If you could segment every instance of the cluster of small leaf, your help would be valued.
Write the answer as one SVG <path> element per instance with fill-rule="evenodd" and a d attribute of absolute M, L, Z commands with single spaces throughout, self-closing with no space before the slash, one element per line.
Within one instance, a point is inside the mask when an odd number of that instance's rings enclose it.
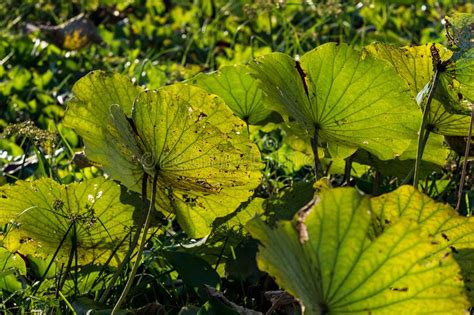
<path fill-rule="evenodd" d="M 145 306 L 132 312 L 165 312 L 185 314 L 257 314 L 261 311 L 309 314 L 355 312 L 462 312 L 471 306 L 472 220 L 458 215 L 450 206 L 438 203 L 407 185 L 375 198 L 360 194 L 360 190 L 376 194 L 417 178 L 426 178 L 425 184 L 414 185 L 429 192 L 435 182 L 438 197 L 449 185 L 458 187 L 459 172 L 432 176 L 431 172 L 442 170 L 450 152 L 443 144 L 443 135 L 466 137 L 471 122 L 464 108 L 472 102 L 472 47 L 462 47 L 467 36 L 461 31 L 472 24 L 472 16 L 464 15 L 450 21 L 454 32 L 449 34 L 458 47 L 454 53 L 441 45 L 423 45 L 403 48 L 379 43 L 366 46 L 360 51 L 346 44 L 327 43 L 295 59 L 283 53 L 266 54 L 246 64 L 223 66 L 218 72 L 197 75 L 182 83 L 165 86 L 157 90 L 145 90 L 123 75 L 94 71 L 77 81 L 62 124 L 75 130 L 85 144 L 85 152 L 96 172 L 72 176 L 68 185 L 61 175 L 0 187 L 0 223 L 5 225 L 1 257 L 4 267 L 1 279 L 3 307 L 84 313 L 93 310 L 116 314 L 123 305 L 129 309 Z M 215 15 L 215 6 L 203 1 L 202 18 Z M 124 271 L 131 260 L 135 262 L 128 276 Z M 270 18 L 270 39 L 277 39 Z M 357 184 L 357 188 L 329 188 L 335 186 Z M 421 162 L 421 173 L 416 171 L 415 161 Z M 36 271 L 27 273 L 26 262 Z M 377 178 L 389 181 L 385 188 Z M 272 224 L 253 218 L 258 215 Z M 314 177 L 324 179 L 313 183 Z"/>

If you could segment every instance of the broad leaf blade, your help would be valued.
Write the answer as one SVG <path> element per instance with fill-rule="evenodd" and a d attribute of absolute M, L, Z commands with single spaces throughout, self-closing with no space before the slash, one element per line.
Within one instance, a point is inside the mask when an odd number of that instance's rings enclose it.
<path fill-rule="evenodd" d="M 103 165 L 105 171 L 128 188 L 141 194 L 143 178 L 147 173 L 149 181 L 147 191 L 151 190 L 151 178 L 158 172 L 157 206 L 159 210 L 168 213 L 175 213 L 182 228 L 192 237 L 203 237 L 210 232 L 211 224 L 216 218 L 229 214 L 250 197 L 254 188 L 259 185 L 261 164 L 257 147 L 246 136 L 246 125 L 215 95 L 210 94 L 201 88 L 184 85 L 168 86 L 156 91 L 139 91 L 124 76 L 92 73 L 80 80 L 75 88 L 76 97 L 81 101 L 71 103 L 66 118 L 69 126 L 75 128 L 85 141 L 87 154 L 92 156 Z M 127 92 L 119 92 L 121 100 L 117 100 L 114 94 L 116 85 Z M 91 91 L 95 91 L 104 98 L 98 101 Z M 97 132 L 89 134 L 88 129 L 96 128 Z M 133 109 L 131 114 L 130 101 L 133 97 Z"/>
<path fill-rule="evenodd" d="M 68 104 L 68 108 L 64 120 L 64 125 L 74 129 L 84 140 L 86 154 L 90 160 L 102 164 L 104 170 L 114 178 L 121 178 L 124 185 L 137 192 L 141 192 L 139 184 L 143 175 L 143 170 L 139 161 L 143 157 L 135 151 L 136 144 L 128 142 L 133 135 L 126 135 L 130 127 L 125 127 L 126 117 L 130 116 L 134 100 L 141 89 L 133 85 L 129 79 L 118 74 L 108 74 L 102 71 L 93 71 L 76 82 L 72 90 L 75 97 Z"/>
<path fill-rule="evenodd" d="M 265 100 L 265 96 L 258 86 L 258 81 L 249 74 L 250 69 L 245 65 L 236 65 L 234 66 L 226 66 L 221 68 L 216 72 L 206 74 L 202 73 L 192 79 L 191 83 L 204 89 L 213 94 L 219 95 L 238 117 L 252 125 L 260 122 L 264 120 L 270 115 L 271 111 L 266 108 Z"/>
<path fill-rule="evenodd" d="M 46 257 L 55 251 L 61 245 L 56 260 L 63 262 L 67 262 L 73 246 L 77 246 L 78 260 L 80 264 L 98 263 L 105 263 L 112 256 L 110 264 L 115 265 L 120 262 L 126 250 L 126 238 L 133 223 L 133 206 L 121 202 L 122 193 L 120 186 L 103 178 L 98 178 L 68 185 L 61 185 L 50 179 L 43 178 L 32 182 L 19 182 L 13 186 L 2 187 L 0 203 L 0 223 L 4 224 L 14 222 L 4 241 L 7 248 L 11 250 L 17 250 L 24 255 L 32 254 Z M 73 240 L 73 224 L 76 225 L 77 245 Z"/>
<path fill-rule="evenodd" d="M 371 199 L 371 206 L 372 210 L 378 217 L 380 222 L 385 225 L 395 222 L 401 219 L 410 219 L 418 222 L 424 235 L 429 235 L 434 237 L 433 243 L 437 244 L 436 252 L 441 256 L 448 254 L 452 254 L 461 267 L 471 302 L 474 303 L 474 286 L 472 282 L 474 279 L 474 275 L 471 268 L 474 263 L 474 257 L 472 248 L 474 243 L 474 220 L 470 217 L 462 217 L 452 208 L 448 205 L 435 202 L 427 196 L 410 186 L 401 186 L 396 191 L 377 197 Z"/>
<path fill-rule="evenodd" d="M 407 84 L 413 98 L 417 97 L 418 93 L 424 89 L 428 90 L 430 82 L 434 75 L 433 64 L 433 60 L 430 49 L 431 45 L 416 46 L 399 48 L 388 44 L 375 43 L 366 47 L 365 50 L 375 57 L 388 62 L 393 65 L 398 74 Z M 430 131 L 444 135 L 467 135 L 470 119 L 464 115 L 453 114 L 454 110 L 448 111 L 444 108 L 450 106 L 457 107 L 459 103 L 458 99 L 454 99 L 443 92 L 435 93 L 435 98 L 431 104 L 429 120 Z M 437 43 L 435 46 L 440 56 L 440 61 L 448 61 L 452 56 L 452 52 Z"/>
<path fill-rule="evenodd" d="M 402 220 L 385 229 L 378 237 L 373 234 L 372 219 L 368 199 L 360 196 L 354 189 L 336 189 L 323 192 L 319 203 L 311 210 L 305 221 L 308 240 L 302 244 L 301 233 L 303 226 L 295 222 L 285 221 L 278 223 L 277 228 L 272 229 L 259 220 L 251 221 L 248 227 L 252 235 L 262 243 L 257 260 L 260 268 L 276 278 L 278 284 L 300 299 L 306 310 L 306 314 L 330 313 L 335 314 L 351 312 L 356 313 L 398 313 L 463 312 L 470 306 L 465 297 L 459 267 L 451 256 L 425 259 L 436 250 L 436 245 L 432 244 L 429 238 L 419 236 L 419 228 L 416 223 L 410 220 Z"/>
<path fill-rule="evenodd" d="M 217 218 L 229 214 L 250 197 L 253 189 L 257 188 L 261 176 L 260 171 L 261 166 L 258 150 L 245 134 L 245 123 L 234 115 L 217 96 L 210 94 L 200 88 L 183 85 L 173 85 L 154 91 L 148 91 L 137 96 L 132 117 L 136 124 L 138 136 L 142 139 L 145 150 L 150 154 L 152 164 L 148 167 L 159 174 L 159 195 L 166 197 L 163 203 L 159 204 L 160 210 L 167 212 L 175 210 L 179 223 L 191 237 L 201 237 L 209 233 L 212 222 Z"/>
<path fill-rule="evenodd" d="M 261 87 L 272 99 L 280 110 L 305 125 L 312 136 L 313 128 L 317 129 L 322 139 L 353 147 L 363 148 L 383 159 L 389 159 L 401 154 L 408 145 L 411 138 L 415 138 L 421 115 L 413 105 L 414 101 L 406 93 L 407 88 L 403 82 L 396 74 L 392 67 L 383 62 L 370 57 L 366 57 L 344 44 L 327 43 L 319 47 L 301 57 L 301 62 L 297 63 L 291 57 L 281 54 L 272 54 L 258 58 L 251 66 L 255 72 L 255 76 L 261 80 Z"/>

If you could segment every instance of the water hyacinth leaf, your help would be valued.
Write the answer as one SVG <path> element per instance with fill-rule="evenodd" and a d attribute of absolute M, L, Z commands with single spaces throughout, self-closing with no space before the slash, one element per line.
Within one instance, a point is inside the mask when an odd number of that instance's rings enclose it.
<path fill-rule="evenodd" d="M 320 46 L 302 56 L 299 63 L 283 53 L 275 53 L 258 58 L 250 65 L 255 75 L 261 82 L 261 88 L 267 93 L 277 110 L 284 115 L 292 117 L 304 125 L 310 134 L 316 129 L 320 138 L 329 142 L 331 141 L 351 147 L 363 148 L 382 159 L 389 159 L 401 154 L 407 147 L 411 139 L 415 138 L 421 115 L 406 92 L 407 88 L 391 66 L 379 60 L 366 56 L 344 44 L 329 43 Z"/>
<path fill-rule="evenodd" d="M 158 172 L 158 195 L 165 196 L 158 205 L 161 210 L 167 212 L 176 211 L 178 221 L 190 237 L 203 237 L 209 233 L 212 222 L 218 217 L 222 217 L 232 212 L 251 196 L 252 190 L 259 185 L 261 164 L 257 147 L 247 138 L 245 123 L 233 114 L 225 105 L 220 98 L 196 87 L 184 85 L 173 85 L 154 91 L 150 91 L 140 94 L 136 100 L 133 113 L 133 119 L 136 125 L 138 137 L 142 139 L 144 148 L 151 155 L 153 163 L 151 172 Z"/>
<path fill-rule="evenodd" d="M 68 185 L 62 185 L 50 179 L 44 178 L 29 182 L 19 182 L 15 185 L 2 187 L 0 202 L 0 224 L 11 223 L 11 227 L 4 239 L 4 245 L 11 251 L 17 251 L 23 255 L 35 255 L 43 257 L 48 257 L 60 247 L 56 261 L 67 263 L 73 247 L 77 248 L 77 256 L 79 264 L 98 264 L 105 263 L 112 256 L 109 264 L 117 265 L 123 256 L 126 248 L 127 236 L 133 223 L 133 217 L 134 206 L 121 202 L 121 196 L 126 193 L 121 191 L 120 185 L 102 178 L 97 178 Z"/>
<path fill-rule="evenodd" d="M 430 82 L 434 76 L 433 63 L 433 59 L 431 53 L 431 45 L 425 45 L 399 48 L 389 44 L 375 43 L 364 48 L 371 55 L 392 64 L 397 73 L 407 84 L 413 98 L 418 97 L 421 103 L 421 97 L 423 92 L 425 97 L 429 90 Z M 435 98 L 432 100 L 428 124 L 430 131 L 444 135 L 463 135 L 467 134 L 470 121 L 468 116 L 456 114 L 453 110 L 446 110 L 450 106 L 455 107 L 459 106 L 459 100 L 455 97 L 446 94 L 446 91 L 435 92 Z M 439 54 L 440 62 L 445 62 L 452 57 L 452 52 L 441 45 L 437 44 L 434 46 Z M 442 78 L 439 87 L 443 85 Z M 446 84 L 452 81 L 450 78 Z"/>
<path fill-rule="evenodd" d="M 203 237 L 209 233 L 214 220 L 230 213 L 251 196 L 251 191 L 259 185 L 261 164 L 257 147 L 247 138 L 245 123 L 232 113 L 220 98 L 194 86 L 182 85 L 167 86 L 159 90 L 140 92 L 130 83 L 124 84 L 126 77 L 94 72 L 77 82 L 74 91 L 77 100 L 70 103 L 66 118 L 69 126 L 75 128 L 81 136 L 85 137 L 86 153 L 102 165 L 107 173 L 133 191 L 141 193 L 144 174 L 148 174 L 149 179 L 158 174 L 156 203 L 158 210 L 168 213 L 175 213 L 182 228 L 192 237 Z M 89 91 L 96 91 L 100 95 L 113 94 L 114 81 L 119 86 L 125 86 L 130 90 L 123 94 L 131 96 L 120 102 L 114 99 L 98 100 Z M 87 132 L 87 124 L 97 124 L 99 137 L 92 137 Z M 128 101 L 133 98 L 133 111 Z M 95 118 L 102 115 L 100 122 Z M 101 84 L 105 81 L 111 86 Z"/>
<path fill-rule="evenodd" d="M 433 243 L 437 244 L 437 250 L 434 252 L 439 252 L 439 256 L 447 255 L 446 253 L 452 254 L 461 267 L 465 283 L 471 304 L 474 304 L 474 273 L 471 268 L 474 264 L 473 246 L 474 242 L 474 222 L 472 217 L 465 217 L 461 216 L 449 205 L 433 201 L 432 199 L 410 186 L 402 186 L 390 193 L 377 197 L 371 199 L 371 207 L 373 211 L 383 225 L 388 225 L 401 219 L 410 219 L 418 222 L 424 235 L 429 235 L 434 237 Z"/>
<path fill-rule="evenodd" d="M 264 120 L 269 116 L 271 112 L 265 103 L 265 94 L 259 89 L 257 80 L 249 74 L 250 69 L 245 65 L 234 65 L 232 66 L 225 66 L 221 68 L 216 72 L 206 74 L 202 73 L 193 78 L 190 82 L 191 83 L 221 97 L 237 116 L 251 125 L 256 124 Z"/>
<path fill-rule="evenodd" d="M 464 312 L 469 306 L 464 290 L 459 268 L 453 257 L 429 257 L 438 248 L 427 237 L 419 236 L 420 230 L 416 222 L 407 219 L 399 221 L 389 226 L 379 235 L 373 234 L 373 218 L 367 197 L 363 197 L 354 189 L 340 188 L 322 192 L 319 202 L 309 211 L 304 222 L 298 221 L 298 215 L 291 221 L 281 221 L 273 229 L 259 219 L 252 220 L 248 226 L 251 235 L 261 243 L 257 257 L 257 261 L 259 268 L 274 277 L 280 286 L 299 299 L 305 309 L 305 314 L 380 313 L 399 313 Z"/>

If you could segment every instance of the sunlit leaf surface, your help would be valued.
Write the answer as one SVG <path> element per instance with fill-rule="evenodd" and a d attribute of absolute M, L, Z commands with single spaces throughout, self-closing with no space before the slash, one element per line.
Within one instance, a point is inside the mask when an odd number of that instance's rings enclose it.
<path fill-rule="evenodd" d="M 189 82 L 203 88 L 209 92 L 220 96 L 231 109 L 242 119 L 250 124 L 255 124 L 264 120 L 271 112 L 266 106 L 265 102 L 266 100 L 265 96 L 258 86 L 258 81 L 249 74 L 250 69 L 245 65 L 237 65 L 233 66 L 226 66 L 221 68 L 216 72 L 206 74 L 202 73 L 198 75 Z"/>
<path fill-rule="evenodd" d="M 406 84 L 397 76 L 395 70 L 385 62 L 366 56 L 344 44 L 329 43 L 320 46 L 302 56 L 299 62 L 285 54 L 274 53 L 258 58 L 251 65 L 255 76 L 261 80 L 261 87 L 269 96 L 274 107 L 281 113 L 291 117 L 305 125 L 310 135 L 316 129 L 323 140 L 336 142 L 351 147 L 363 148 L 382 159 L 390 159 L 401 154 L 407 147 L 411 139 L 416 137 L 416 131 L 419 126 L 421 114 L 407 92 Z"/>
<path fill-rule="evenodd" d="M 372 55 L 377 58 L 387 61 L 393 65 L 399 76 L 403 78 L 410 88 L 410 93 L 414 99 L 427 85 L 431 81 L 434 74 L 433 65 L 433 60 L 430 49 L 431 45 L 416 46 L 399 48 L 388 44 L 375 43 L 366 47 L 366 50 Z M 456 99 L 453 100 L 445 91 L 440 91 L 435 97 L 431 104 L 429 120 L 429 127 L 431 131 L 444 135 L 465 135 L 468 131 L 470 119 L 464 115 L 453 114 L 444 108 L 451 106 L 456 106 L 460 102 Z M 440 45 L 436 45 L 441 61 L 449 60 L 453 53 Z M 442 79 L 440 85 L 443 85 Z"/>
<path fill-rule="evenodd" d="M 100 263 L 106 263 L 111 257 L 110 264 L 115 265 L 120 261 L 124 254 L 128 240 L 127 236 L 133 223 L 133 217 L 134 206 L 122 202 L 124 196 L 119 185 L 102 177 L 68 185 L 62 185 L 50 179 L 43 178 L 30 182 L 19 182 L 13 186 L 3 186 L 1 190 L 0 207 L 2 211 L 0 215 L 0 224 L 11 223 L 10 228 L 4 239 L 5 246 L 10 250 L 15 250 L 24 255 L 30 254 L 45 257 L 54 253 L 60 247 L 56 259 L 61 262 L 67 262 L 71 254 L 77 251 L 77 256 L 79 264 Z"/>
<path fill-rule="evenodd" d="M 185 85 L 174 85 L 151 91 L 145 91 L 135 96 L 131 115 L 128 99 L 118 102 L 106 96 L 100 101 L 96 100 L 92 91 L 99 90 L 99 95 L 113 93 L 114 89 L 101 84 L 104 79 L 113 86 L 115 81 L 119 86 L 125 86 L 123 77 L 100 75 L 98 80 L 96 73 L 92 73 L 77 83 L 79 92 L 74 94 L 79 100 L 71 103 L 68 112 L 68 125 L 76 129 L 80 135 L 84 134 L 90 138 L 86 145 L 86 154 L 90 152 L 111 176 L 136 192 L 140 192 L 144 174 L 148 174 L 150 180 L 156 172 L 158 178 L 157 207 L 162 211 L 176 214 L 178 221 L 190 237 L 201 237 L 207 235 L 214 220 L 230 213 L 251 196 L 252 190 L 258 186 L 260 179 L 260 157 L 257 147 L 247 138 L 245 122 L 235 116 L 218 96 L 210 94 L 201 88 Z M 88 127 L 94 123 L 98 126 L 99 137 L 93 137 L 87 133 Z M 124 93 L 132 98 L 138 92 L 134 87 Z M 104 118 L 99 122 L 94 118 L 104 113 Z M 91 82 L 91 86 L 85 86 L 81 81 Z"/>
<path fill-rule="evenodd" d="M 472 266 L 474 266 L 474 252 L 473 248 L 474 240 L 474 222 L 472 217 L 464 217 L 459 215 L 451 206 L 441 203 L 436 202 L 427 196 L 410 186 L 401 186 L 396 191 L 371 199 L 371 208 L 384 226 L 401 219 L 407 219 L 414 220 L 420 224 L 421 231 L 425 235 L 433 236 L 433 243 L 437 245 L 437 251 L 439 256 L 448 255 L 453 255 L 457 262 L 460 264 L 470 300 L 474 303 L 474 287 L 473 283 L 474 277 Z"/>
<path fill-rule="evenodd" d="M 274 277 L 278 284 L 300 300 L 305 309 L 305 314 L 319 314 L 368 313 L 372 314 L 429 313 L 435 312 L 462 313 L 468 308 L 469 304 L 465 295 L 459 267 L 451 255 L 441 256 L 430 256 L 439 247 L 428 238 L 420 235 L 420 228 L 415 221 L 407 219 L 400 220 L 387 227 L 380 233 L 374 233 L 373 223 L 374 218 L 370 210 L 369 198 L 360 196 L 356 190 L 343 188 L 322 192 L 320 202 L 313 207 L 303 222 L 296 216 L 294 221 L 280 221 L 275 228 L 269 227 L 259 219 L 250 222 L 248 227 L 253 237 L 261 242 L 257 259 L 259 268 Z"/>

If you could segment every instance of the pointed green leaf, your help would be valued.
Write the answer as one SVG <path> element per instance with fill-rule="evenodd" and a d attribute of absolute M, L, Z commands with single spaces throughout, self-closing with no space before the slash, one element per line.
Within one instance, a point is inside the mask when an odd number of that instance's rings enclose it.
<path fill-rule="evenodd" d="M 434 237 L 433 243 L 438 247 L 436 251 L 441 256 L 448 254 L 452 254 L 461 267 L 471 303 L 474 303 L 474 273 L 472 267 L 474 264 L 474 221 L 472 217 L 462 217 L 451 207 L 445 204 L 436 202 L 427 196 L 410 186 L 401 186 L 396 191 L 377 197 L 371 199 L 371 208 L 378 217 L 380 222 L 384 225 L 390 224 L 400 219 L 410 219 L 419 222 L 423 235 L 429 235 Z"/>
<path fill-rule="evenodd" d="M 209 92 L 220 96 L 238 117 L 252 125 L 260 122 L 267 118 L 271 112 L 265 105 L 265 96 L 262 91 L 258 88 L 258 81 L 249 74 L 250 69 L 245 65 L 235 65 L 233 66 L 225 66 L 221 68 L 216 72 L 206 74 L 202 73 L 193 78 L 190 82 L 195 85 L 205 89 Z"/>
<path fill-rule="evenodd" d="M 2 187 L 0 202 L 0 224 L 11 223 L 11 228 L 5 237 L 4 244 L 10 250 L 15 250 L 24 255 L 30 254 L 45 257 L 54 253 L 59 246 L 60 248 L 56 259 L 61 262 L 67 262 L 73 247 L 77 248 L 78 260 L 80 264 L 93 263 L 97 264 L 106 262 L 113 255 L 110 264 L 115 265 L 120 262 L 126 249 L 125 245 L 121 246 L 122 242 L 126 242 L 129 229 L 133 224 L 132 218 L 134 207 L 121 202 L 121 198 L 125 192 L 121 192 L 120 186 L 103 178 L 98 178 L 68 185 L 62 185 L 50 179 L 44 178 L 30 182 L 19 182 L 15 185 Z"/>
<path fill-rule="evenodd" d="M 324 140 L 364 149 L 383 159 L 389 159 L 401 154 L 408 145 L 411 139 L 416 137 L 416 131 L 419 126 L 421 115 L 406 91 L 406 86 L 390 65 L 354 50 L 345 44 L 328 43 L 318 47 L 302 56 L 299 64 L 289 56 L 279 53 L 275 53 L 257 58 L 251 66 L 257 78 L 261 79 L 261 88 L 268 94 L 276 109 L 305 125 L 311 135 L 316 128 L 320 137 Z"/>
<path fill-rule="evenodd" d="M 277 283 L 301 301 L 307 314 L 379 313 L 384 314 L 448 312 L 463 313 L 469 306 L 465 295 L 459 267 L 451 256 L 441 257 L 429 257 L 438 248 L 426 237 L 421 237 L 419 228 L 415 222 L 407 219 L 394 223 L 377 236 L 372 233 L 372 215 L 370 211 L 368 198 L 360 196 L 356 190 L 342 188 L 322 192 L 320 201 L 310 211 L 305 220 L 281 221 L 274 230 L 258 219 L 250 222 L 248 228 L 253 237 L 261 242 L 257 259 L 259 268 L 275 277 Z"/>
<path fill-rule="evenodd" d="M 375 43 L 366 47 L 366 51 L 375 57 L 386 61 L 393 65 L 398 74 L 408 85 L 413 98 L 417 97 L 418 93 L 424 89 L 428 89 L 430 82 L 434 75 L 433 64 L 433 60 L 430 49 L 431 45 L 416 46 L 399 48 L 388 44 Z M 458 100 L 453 100 L 442 93 L 437 93 L 431 104 L 429 120 L 430 131 L 444 135 L 465 135 L 468 131 L 470 119 L 464 115 L 453 114 L 445 109 L 446 106 L 457 106 Z M 437 43 L 435 46 L 439 53 L 441 61 L 448 61 L 451 57 L 453 53 Z"/>
<path fill-rule="evenodd" d="M 86 141 L 86 153 L 91 153 L 110 175 L 132 190 L 140 193 L 144 173 L 148 174 L 150 180 L 157 172 L 158 178 L 157 206 L 159 210 L 168 213 L 175 213 L 182 228 L 192 237 L 203 237 L 209 233 L 213 221 L 232 212 L 252 195 L 252 190 L 258 186 L 261 177 L 260 170 L 261 166 L 258 148 L 246 137 L 246 124 L 232 113 L 218 96 L 210 94 L 201 88 L 185 85 L 173 85 L 154 91 L 146 91 L 136 95 L 131 116 L 128 107 L 116 102 L 98 101 L 89 94 L 85 96 L 80 93 L 77 97 L 82 102 L 72 102 L 67 112 L 70 127 L 76 128 L 80 135 L 85 134 L 89 124 L 93 122 L 99 125 L 102 136 Z M 92 73 L 79 81 L 76 90 L 84 87 L 82 80 L 97 82 L 96 90 L 100 90 L 100 94 L 114 94 L 115 90 L 102 84 L 96 74 Z M 113 75 L 104 79 L 112 85 L 115 80 L 120 87 L 124 78 Z M 93 117 L 100 113 L 106 113 L 101 122 L 95 122 Z M 137 90 L 130 87 L 129 95 L 133 95 Z"/>

